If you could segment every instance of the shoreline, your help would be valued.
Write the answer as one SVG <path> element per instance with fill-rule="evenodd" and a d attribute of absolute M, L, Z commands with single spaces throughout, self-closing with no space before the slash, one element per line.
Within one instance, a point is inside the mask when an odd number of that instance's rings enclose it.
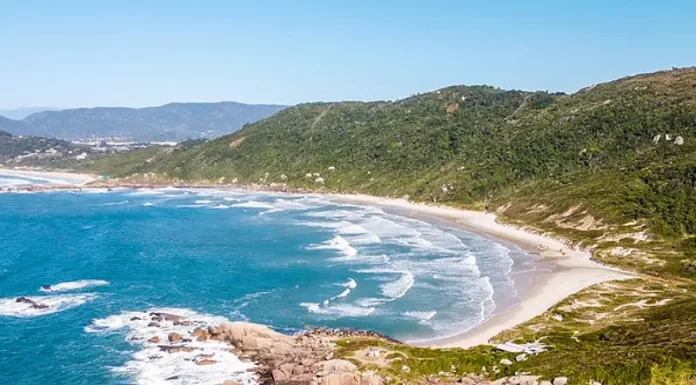
<path fill-rule="evenodd" d="M 492 315 L 467 331 L 450 337 L 432 339 L 424 342 L 414 342 L 410 345 L 438 348 L 467 348 L 488 343 L 491 338 L 503 331 L 514 327 L 542 314 L 558 302 L 592 285 L 608 281 L 635 278 L 634 274 L 592 261 L 590 252 L 573 248 L 557 239 L 498 222 L 495 214 L 469 210 L 446 206 L 412 202 L 405 199 L 387 198 L 367 195 L 324 193 L 314 191 L 294 190 L 286 187 L 230 185 L 198 185 L 194 184 L 180 185 L 112 183 L 89 185 L 46 185 L 17 188 L 12 189 L 29 191 L 118 188 L 198 188 L 231 189 L 250 191 L 268 191 L 280 193 L 311 194 L 321 195 L 337 202 L 372 206 L 389 207 L 410 212 L 415 215 L 425 215 L 432 216 L 471 232 L 514 244 L 524 251 L 539 256 L 538 262 L 548 263 L 552 268 L 548 271 L 536 271 L 533 276 L 532 283 L 524 292 L 520 293 L 520 301 L 504 309 L 494 311 Z M 17 175 L 31 175 L 49 177 L 62 176 L 92 178 L 87 183 L 94 180 L 92 175 L 63 172 L 50 172 L 10 170 Z M 0 167 L 0 173 L 7 171 Z"/>
<path fill-rule="evenodd" d="M 61 181 L 67 181 L 79 185 L 84 185 L 96 180 L 98 178 L 96 175 L 65 171 L 44 171 L 32 169 L 21 169 L 0 167 L 0 175 L 22 176 L 36 177 L 48 179 L 61 179 Z"/>
<path fill-rule="evenodd" d="M 520 295 L 520 302 L 500 311 L 496 311 L 488 318 L 467 331 L 454 336 L 413 343 L 417 346 L 440 348 L 467 348 L 488 343 L 491 338 L 503 331 L 514 327 L 542 314 L 557 303 L 589 286 L 608 281 L 635 278 L 633 274 L 591 260 L 592 255 L 589 251 L 575 249 L 554 238 L 526 231 L 520 228 L 499 223 L 495 214 L 468 210 L 445 206 L 410 202 L 404 199 L 385 198 L 366 195 L 334 194 L 325 194 L 339 202 L 391 207 L 411 211 L 415 214 L 431 215 L 478 234 L 490 236 L 516 245 L 526 252 L 539 255 L 540 261 L 552 264 L 550 271 L 535 271 L 531 286 Z"/>

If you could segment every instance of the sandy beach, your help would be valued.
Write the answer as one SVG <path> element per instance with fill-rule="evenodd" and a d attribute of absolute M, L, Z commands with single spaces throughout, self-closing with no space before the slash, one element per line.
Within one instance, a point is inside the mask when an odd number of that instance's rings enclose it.
<path fill-rule="evenodd" d="M 43 171 L 24 169 L 13 169 L 0 167 L 0 175 L 23 176 L 43 178 L 68 184 L 83 185 L 95 180 L 98 176 L 94 175 L 70 172 L 47 171 Z"/>
<path fill-rule="evenodd" d="M 494 214 L 426 204 L 415 203 L 402 199 L 393 199 L 362 195 L 333 194 L 329 196 L 338 201 L 357 204 L 391 207 L 434 216 L 450 221 L 472 232 L 486 234 L 513 243 L 530 252 L 538 254 L 545 261 L 552 263 L 555 267 L 549 272 L 536 272 L 532 286 L 522 294 L 522 301 L 501 312 L 497 312 L 482 324 L 468 331 L 456 336 L 428 342 L 426 346 L 441 347 L 456 347 L 465 348 L 488 343 L 489 339 L 503 331 L 531 319 L 544 312 L 561 300 L 589 286 L 611 280 L 635 278 L 632 274 L 592 261 L 590 252 L 572 248 L 557 239 L 533 233 L 511 226 L 498 223 Z"/>

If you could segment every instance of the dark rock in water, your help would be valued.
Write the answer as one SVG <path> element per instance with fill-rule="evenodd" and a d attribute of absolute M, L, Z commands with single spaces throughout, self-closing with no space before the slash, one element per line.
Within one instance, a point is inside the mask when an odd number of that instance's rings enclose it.
<path fill-rule="evenodd" d="M 170 380 L 176 380 L 180 378 L 180 376 L 178 375 L 174 375 L 176 376 L 172 376 L 165 379 L 165 380 L 169 381 Z"/>
<path fill-rule="evenodd" d="M 190 326 L 191 324 L 191 322 L 189 321 L 183 321 L 177 320 L 173 322 L 174 326 Z"/>
<path fill-rule="evenodd" d="M 168 321 L 176 321 L 181 322 L 185 320 L 185 317 L 173 314 L 167 313 L 158 312 L 155 312 L 148 314 L 152 317 L 154 317 L 162 319 Z"/>
<path fill-rule="evenodd" d="M 184 352 L 191 352 L 197 349 L 194 349 L 196 348 L 185 346 L 177 346 L 163 345 L 159 345 L 158 347 L 161 351 L 169 353 Z"/>
<path fill-rule="evenodd" d="M 41 289 L 46 291 L 50 291 L 52 290 L 52 286 L 50 285 L 43 285 L 42 284 Z"/>
<path fill-rule="evenodd" d="M 151 322 L 146 326 L 151 327 L 160 327 L 160 324 L 157 322 Z"/>
<path fill-rule="evenodd" d="M 143 319 L 139 317 L 138 317 L 133 317 L 129 320 L 132 321 L 138 321 Z"/>
<path fill-rule="evenodd" d="M 26 303 L 31 305 L 31 308 L 36 309 L 42 309 L 49 308 L 49 306 L 45 304 L 39 303 L 35 301 L 25 297 L 20 297 L 16 299 L 17 304 L 18 303 Z"/>

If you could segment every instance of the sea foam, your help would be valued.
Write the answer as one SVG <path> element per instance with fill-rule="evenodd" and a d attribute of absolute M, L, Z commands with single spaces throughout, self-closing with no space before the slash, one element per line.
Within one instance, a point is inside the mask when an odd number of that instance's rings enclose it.
<path fill-rule="evenodd" d="M 165 308 L 163 309 L 151 309 L 146 312 L 127 312 L 95 320 L 85 328 L 85 332 L 100 334 L 125 333 L 125 339 L 138 350 L 131 354 L 131 359 L 122 366 L 113 368 L 113 372 L 129 375 L 139 385 L 159 385 L 163 384 L 186 385 L 216 385 L 228 380 L 233 380 L 245 385 L 256 385 L 256 375 L 248 371 L 256 364 L 241 361 L 238 357 L 230 352 L 230 345 L 214 340 L 198 341 L 189 334 L 196 327 L 206 328 L 228 321 L 227 318 L 198 313 L 188 309 Z M 173 321 L 159 320 L 159 327 L 148 327 L 152 319 L 150 314 L 154 312 L 174 314 L 184 317 L 191 325 L 175 325 Z M 168 343 L 168 336 L 171 332 L 193 340 L 183 345 L 194 349 L 189 352 L 184 351 L 164 352 L 159 346 L 182 346 L 182 343 Z M 204 359 L 216 362 L 210 365 L 197 365 L 195 361 Z M 148 342 L 153 337 L 159 337 L 159 342 Z"/>
<path fill-rule="evenodd" d="M 81 305 L 96 298 L 96 294 L 86 293 L 84 294 L 71 294 L 48 296 L 40 296 L 24 297 L 39 304 L 47 305 L 49 307 L 43 308 L 34 308 L 31 304 L 16 301 L 17 298 L 0 298 L 0 316 L 8 316 L 24 318 L 25 317 L 35 317 L 59 312 L 73 308 Z"/>
<path fill-rule="evenodd" d="M 62 292 L 83 289 L 88 287 L 103 286 L 111 284 L 104 280 L 99 280 L 88 279 L 84 280 L 65 282 L 40 288 L 40 291 L 47 292 Z"/>

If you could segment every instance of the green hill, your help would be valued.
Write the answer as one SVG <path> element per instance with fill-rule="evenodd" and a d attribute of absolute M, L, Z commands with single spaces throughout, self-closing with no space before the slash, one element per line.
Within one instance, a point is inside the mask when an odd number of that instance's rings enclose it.
<path fill-rule="evenodd" d="M 286 183 L 290 186 L 401 197 L 406 195 L 415 200 L 444 202 L 457 205 L 498 207 L 510 202 L 537 200 L 539 194 L 554 191 L 585 204 L 590 212 L 606 221 L 617 223 L 646 218 L 659 235 L 682 237 L 696 232 L 696 206 L 686 197 L 694 187 L 696 108 L 696 70 L 690 68 L 631 77 L 586 88 L 572 95 L 502 90 L 485 86 L 455 86 L 393 102 L 353 102 L 304 104 L 289 108 L 231 135 L 173 152 L 148 163 L 136 163 L 120 172 L 121 176 L 136 173 L 153 172 L 170 179 L 190 181 L 237 181 L 241 183 Z M 585 189 L 605 181 L 609 190 L 598 199 Z M 555 211 L 568 210 L 570 202 L 556 202 Z"/>

